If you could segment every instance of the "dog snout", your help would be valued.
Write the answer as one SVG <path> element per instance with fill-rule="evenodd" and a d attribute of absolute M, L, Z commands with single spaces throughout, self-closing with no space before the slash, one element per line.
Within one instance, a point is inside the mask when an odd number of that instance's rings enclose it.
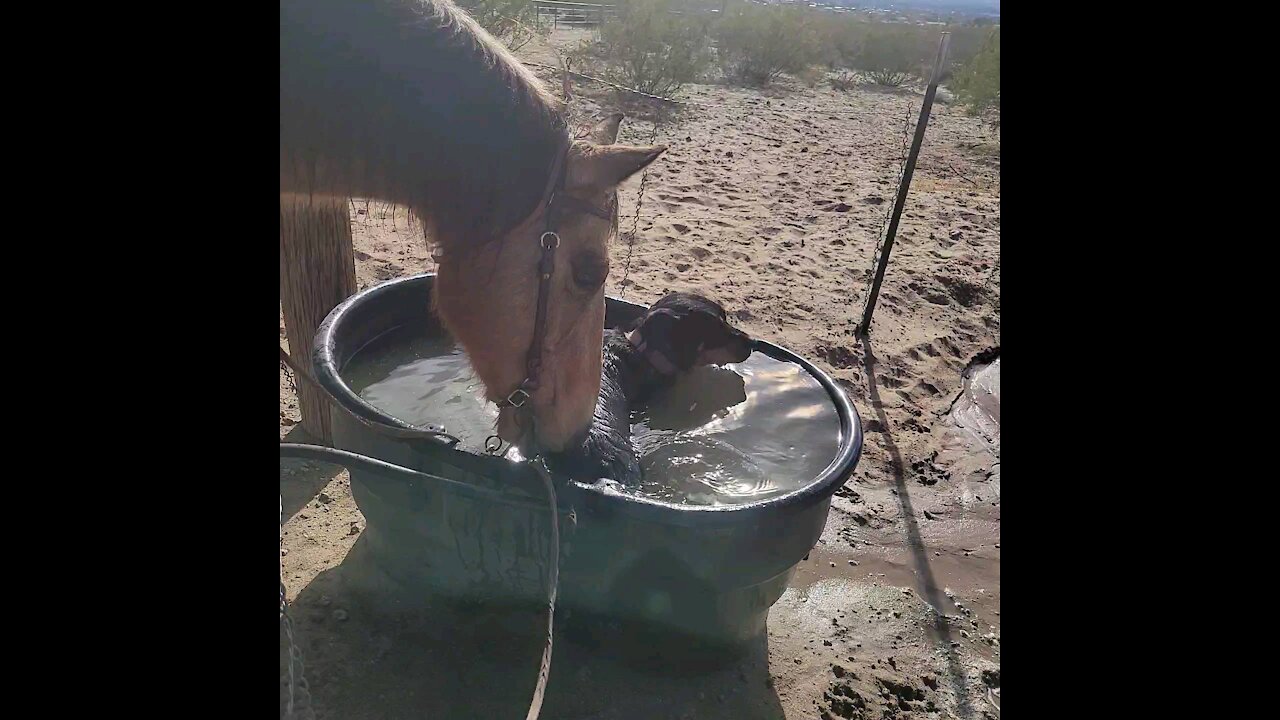
<path fill-rule="evenodd" d="M 757 349 L 757 342 L 746 334 L 736 330 L 737 348 L 737 356 L 734 361 L 739 363 L 744 361 Z"/>

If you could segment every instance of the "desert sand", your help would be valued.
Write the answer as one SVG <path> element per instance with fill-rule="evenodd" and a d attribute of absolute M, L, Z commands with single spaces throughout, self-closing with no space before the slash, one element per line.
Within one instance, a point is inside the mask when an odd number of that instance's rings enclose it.
<path fill-rule="evenodd" d="M 574 83 L 573 115 L 584 123 L 617 109 L 627 113 L 620 141 L 642 144 L 653 138 L 671 147 L 643 179 L 633 179 L 621 190 L 621 230 L 614 245 L 608 294 L 647 304 L 670 290 L 698 290 L 720 299 L 743 330 L 809 357 L 844 385 L 862 418 L 866 443 L 856 473 L 835 498 L 823 536 L 770 616 L 768 637 L 739 663 L 707 674 L 638 674 L 593 651 L 558 641 L 544 718 L 999 718 L 999 436 L 959 427 L 950 410 L 962 400 L 965 371 L 998 359 L 1000 340 L 1000 205 L 998 136 L 952 104 L 935 105 L 867 346 L 853 335 L 870 281 L 874 249 L 893 201 L 902 156 L 922 100 L 922 88 L 884 91 L 862 86 L 846 93 L 786 78 L 764 91 L 716 85 L 691 85 L 679 110 L 619 100 L 611 90 L 582 81 Z M 504 652 L 457 661 L 445 628 L 408 628 L 365 616 L 343 597 L 340 565 L 364 526 L 342 470 L 311 464 L 282 463 L 285 575 L 316 714 L 324 719 L 522 717 L 532 687 L 540 644 L 535 637 L 516 642 L 496 629 L 487 641 Z M 430 249 L 402 210 L 356 199 L 351 206 L 359 286 L 434 269 Z M 305 443 L 288 379 L 281 373 L 281 436 Z M 534 45 L 521 54 L 538 62 L 553 63 L 552 47 Z"/>

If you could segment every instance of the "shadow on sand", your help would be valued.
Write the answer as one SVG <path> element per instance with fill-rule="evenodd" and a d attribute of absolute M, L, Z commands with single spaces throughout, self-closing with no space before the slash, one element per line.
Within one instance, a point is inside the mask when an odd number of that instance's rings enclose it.
<path fill-rule="evenodd" d="M 529 705 L 542 652 L 546 621 L 545 608 L 482 608 L 423 598 L 411 602 L 384 600 L 395 595 L 377 591 L 386 581 L 374 570 L 361 537 L 340 566 L 322 573 L 300 593 L 291 608 L 294 633 L 305 660 L 305 675 L 317 717 L 349 720 L 439 718 L 523 718 Z M 541 718 L 560 720 L 647 720 L 661 718 L 731 718 L 781 720 L 784 715 L 769 674 L 767 634 L 756 639 L 734 656 L 706 655 L 688 645 L 650 635 L 625 641 L 596 634 L 589 621 L 562 610 L 557 613 L 553 662 Z M 285 717 L 288 694 L 287 644 L 281 631 L 281 718 Z"/>
<path fill-rule="evenodd" d="M 880 425 L 880 433 L 892 460 L 893 480 L 906 532 L 906 539 L 917 574 L 922 584 L 925 600 L 936 610 L 933 630 L 941 650 L 946 654 L 947 674 L 957 701 L 957 711 L 960 718 L 967 720 L 975 717 L 975 710 L 969 698 L 969 690 L 964 668 L 953 644 L 952 630 L 943 615 L 952 604 L 938 584 L 930 565 L 928 553 L 921 534 L 905 477 L 905 464 L 893 436 L 876 381 L 875 368 L 877 361 L 873 351 L 870 338 L 864 337 L 862 341 L 864 353 L 864 368 L 868 383 L 870 398 Z"/>
<path fill-rule="evenodd" d="M 300 460 L 292 458 L 282 458 L 280 462 L 280 498 L 283 515 L 282 521 L 287 521 L 310 502 L 336 477 L 345 470 L 340 465 Z M 299 423 L 287 432 L 280 442 L 317 445 L 325 445 L 308 434 Z"/>

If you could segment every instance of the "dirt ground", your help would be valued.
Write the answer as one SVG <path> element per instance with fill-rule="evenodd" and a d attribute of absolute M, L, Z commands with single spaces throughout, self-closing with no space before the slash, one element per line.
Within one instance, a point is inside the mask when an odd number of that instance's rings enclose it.
<path fill-rule="evenodd" d="M 666 670 L 638 671 L 595 649 L 558 638 L 543 718 L 999 718 L 1000 504 L 998 426 L 994 445 L 957 426 L 950 411 L 963 394 L 963 373 L 999 357 L 999 138 L 953 105 L 935 105 L 867 346 L 854 337 L 878 235 L 891 207 L 905 142 L 920 106 L 921 92 L 841 91 L 785 80 L 765 91 L 710 85 L 693 86 L 686 95 L 692 104 L 675 113 L 620 101 L 608 90 L 582 82 L 575 85 L 574 115 L 585 121 L 617 109 L 628 113 L 620 141 L 647 144 L 658 119 L 657 140 L 671 148 L 649 171 L 638 221 L 635 214 L 641 181 L 633 180 L 620 192 L 622 220 L 607 291 L 647 303 L 669 290 L 697 289 L 720 298 L 743 329 L 813 359 L 845 386 L 862 418 L 866 445 L 856 473 L 836 496 L 822 537 L 769 617 L 768 634 L 739 662 L 708 672 L 686 671 L 675 658 Z M 283 567 L 314 710 L 320 718 L 508 718 L 523 715 L 534 683 L 544 617 L 532 616 L 493 626 L 424 607 L 416 618 L 384 616 L 345 594 L 344 568 L 358 552 L 363 520 L 352 499 L 345 471 L 321 465 L 281 462 L 281 488 L 285 514 Z M 435 268 L 421 233 L 400 210 L 355 200 L 352 215 L 359 287 Z M 304 442 L 295 398 L 281 373 L 281 436 Z M 523 56 L 552 63 L 550 47 L 532 46 Z M 281 709 L 288 686 L 282 633 Z"/>

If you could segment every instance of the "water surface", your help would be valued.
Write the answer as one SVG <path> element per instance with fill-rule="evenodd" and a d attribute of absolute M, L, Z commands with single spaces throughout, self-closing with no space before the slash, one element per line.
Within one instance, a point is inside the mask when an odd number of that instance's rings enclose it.
<path fill-rule="evenodd" d="M 641 486 L 623 491 L 681 504 L 735 504 L 780 495 L 808 484 L 836 458 L 840 426 L 835 406 L 822 386 L 800 366 L 756 353 L 741 364 L 696 369 L 632 415 L 633 440 L 645 476 Z M 416 426 L 435 423 L 460 439 L 459 448 L 482 454 L 486 437 L 492 435 L 498 409 L 483 399 L 483 386 L 470 369 L 465 353 L 450 340 L 397 330 L 364 347 L 343 369 L 343 377 L 361 398 L 384 412 Z"/>

